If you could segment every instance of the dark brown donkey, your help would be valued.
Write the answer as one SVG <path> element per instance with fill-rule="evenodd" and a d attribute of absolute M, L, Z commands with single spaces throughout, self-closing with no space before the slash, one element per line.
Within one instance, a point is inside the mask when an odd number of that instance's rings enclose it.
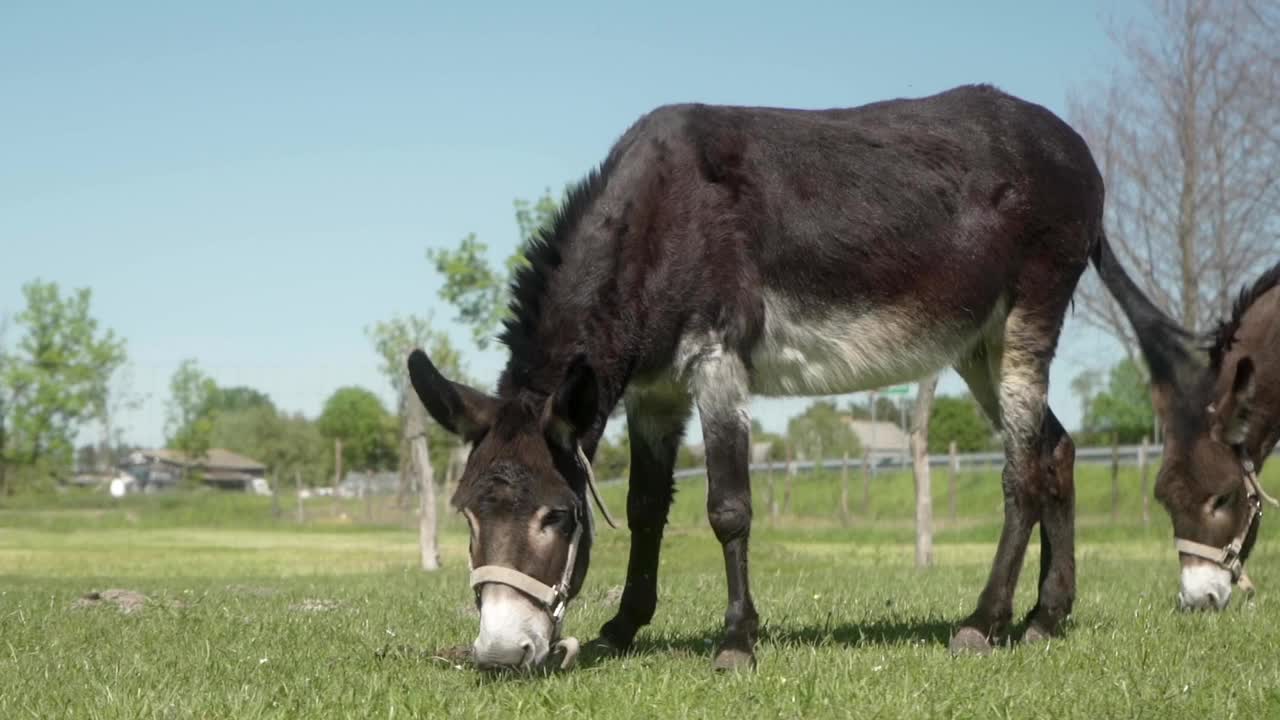
<path fill-rule="evenodd" d="M 1075 592 L 1073 444 L 1045 402 L 1050 364 L 1072 292 L 1102 234 L 1103 182 L 1083 139 L 1050 111 L 984 85 L 923 98 L 820 111 L 690 105 L 661 107 L 639 120 L 614 146 L 602 166 L 574 190 L 551 228 L 529 251 L 530 265 L 514 279 L 512 313 L 502 337 L 511 354 L 494 396 L 450 382 L 418 351 L 408 359 L 413 386 L 434 418 L 475 445 L 452 503 L 468 517 L 481 623 L 473 658 L 482 666 L 532 666 L 544 661 L 559 632 L 559 619 L 586 576 L 590 548 L 589 465 L 611 409 L 624 401 L 632 451 L 627 513 L 632 542 L 619 613 L 602 628 L 602 641 L 624 650 L 655 612 L 660 545 L 673 491 L 672 468 L 692 407 L 698 407 L 707 453 L 709 521 L 724 555 L 729 600 L 716 668 L 752 665 L 758 624 L 747 571 L 752 509 L 748 467 L 750 396 L 836 394 L 911 380 L 951 365 L 960 373 L 1005 437 L 1004 524 L 986 588 L 951 640 L 952 649 L 986 652 L 1012 621 L 1012 598 L 1031 530 L 1041 523 L 1040 597 L 1028 617 L 1027 639 L 1054 634 L 1071 610 Z"/>
<path fill-rule="evenodd" d="M 1280 265 L 1275 266 L 1242 291 L 1230 315 L 1206 338 L 1196 338 L 1152 304 L 1128 277 L 1105 243 L 1099 245 L 1093 259 L 1103 280 L 1132 323 L 1151 372 L 1153 405 L 1165 430 L 1162 463 L 1154 494 L 1171 516 L 1182 571 L 1179 604 L 1185 609 L 1223 609 L 1228 605 L 1234 584 L 1252 590 L 1243 566 L 1257 538 L 1264 499 L 1274 504 L 1261 487 L 1257 473 L 1280 439 Z"/>

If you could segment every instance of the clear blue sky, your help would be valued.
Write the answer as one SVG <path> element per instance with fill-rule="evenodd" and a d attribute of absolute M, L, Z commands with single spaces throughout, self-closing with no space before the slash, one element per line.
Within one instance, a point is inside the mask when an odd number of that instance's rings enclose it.
<path fill-rule="evenodd" d="M 924 95 L 962 83 L 989 82 L 1062 113 L 1069 93 L 1088 91 L 1120 57 L 1108 38 L 1110 3 L 1002 2 L 952 3 L 769 3 L 753 10 L 740 3 L 648 2 L 614 10 L 603 3 L 108 3 L 6 2 L 0 8 L 0 315 L 19 311 L 22 284 L 36 277 L 93 289 L 96 315 L 128 340 L 135 389 L 147 395 L 143 408 L 126 419 L 128 440 L 161 443 L 168 379 L 183 357 L 194 357 L 221 384 L 259 387 L 284 408 L 314 415 L 336 387 L 356 383 L 389 395 L 362 329 L 397 313 L 434 313 L 464 347 L 473 347 L 435 295 L 439 282 L 423 256 L 426 248 L 450 245 L 472 230 L 504 257 L 517 239 L 511 201 L 575 179 L 603 157 L 611 143 L 637 116 L 659 104 L 682 101 L 809 107 L 848 106 L 890 97 Z M 1052 402 L 1070 428 L 1081 414 L 1067 384 L 1082 367 L 1103 367 L 1115 357 L 1113 344 L 1069 324 L 1053 377 Z M 755 414 L 773 430 L 808 400 L 757 402 Z M 502 363 L 501 354 L 471 352 L 473 373 L 492 381 Z M 944 391 L 963 388 L 953 375 L 944 380 Z"/>

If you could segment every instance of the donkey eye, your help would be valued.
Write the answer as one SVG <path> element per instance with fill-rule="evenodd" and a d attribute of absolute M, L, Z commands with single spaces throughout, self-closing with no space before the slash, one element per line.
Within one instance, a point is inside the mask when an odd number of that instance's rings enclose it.
<path fill-rule="evenodd" d="M 1227 505 L 1231 499 L 1232 495 L 1231 493 L 1227 493 L 1218 496 L 1214 498 L 1212 510 L 1216 512 Z"/>
<path fill-rule="evenodd" d="M 567 532 L 572 530 L 572 523 L 573 517 L 571 512 L 566 509 L 552 509 L 546 513 L 542 520 L 542 528 L 546 529 L 555 527 L 563 530 Z"/>

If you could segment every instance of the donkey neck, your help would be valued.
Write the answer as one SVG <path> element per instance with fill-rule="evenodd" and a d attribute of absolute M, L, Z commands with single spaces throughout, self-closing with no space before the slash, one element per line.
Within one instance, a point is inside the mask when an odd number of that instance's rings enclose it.
<path fill-rule="evenodd" d="M 584 451 L 592 457 L 609 415 L 623 396 L 635 363 L 626 341 L 636 333 L 635 319 L 623 317 L 624 302 L 601 302 L 600 298 L 618 292 L 618 280 L 610 273 L 601 270 L 612 265 L 609 255 L 616 239 L 606 236 L 571 239 L 572 246 L 563 248 L 562 262 L 555 268 L 544 268 L 542 295 L 538 300 L 535 317 L 526 317 L 519 342 L 509 342 L 511 354 L 497 386 L 499 397 L 510 398 L 524 395 L 535 401 L 544 401 L 559 388 L 573 359 L 583 354 L 597 379 L 599 400 L 594 423 L 581 439 Z"/>

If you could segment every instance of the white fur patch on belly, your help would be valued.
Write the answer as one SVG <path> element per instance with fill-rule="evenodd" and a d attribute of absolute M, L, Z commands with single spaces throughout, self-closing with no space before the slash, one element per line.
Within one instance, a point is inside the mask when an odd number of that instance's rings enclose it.
<path fill-rule="evenodd" d="M 1003 319 L 1003 307 L 963 327 L 908 307 L 835 308 L 816 320 L 796 307 L 794 302 L 775 294 L 764 294 L 765 318 L 763 335 L 752 354 L 751 391 L 766 396 L 822 395 L 850 393 L 915 380 L 947 367 L 972 348 L 994 322 Z"/>

